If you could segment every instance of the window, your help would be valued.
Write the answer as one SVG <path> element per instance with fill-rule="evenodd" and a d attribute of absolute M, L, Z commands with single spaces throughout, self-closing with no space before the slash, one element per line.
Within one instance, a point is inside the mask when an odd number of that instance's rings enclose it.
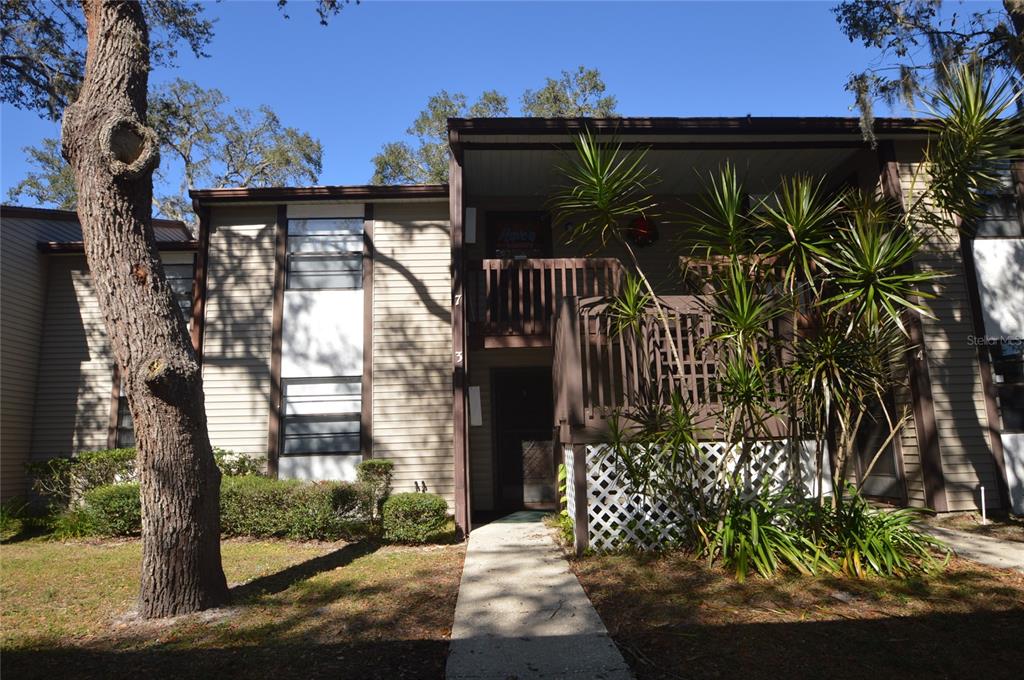
<path fill-rule="evenodd" d="M 286 289 L 298 290 L 333 289 L 350 290 L 362 289 L 363 247 L 363 218 L 327 219 L 294 219 L 288 221 Z"/>
<path fill-rule="evenodd" d="M 190 322 L 191 316 L 194 269 L 193 262 L 184 264 L 164 264 L 165 275 L 170 288 L 186 322 Z"/>
<path fill-rule="evenodd" d="M 323 378 L 295 378 L 282 380 L 283 400 L 282 455 L 306 455 L 358 453 L 361 448 L 361 376 Z"/>
<path fill-rule="evenodd" d="M 115 446 L 118 448 L 130 448 L 135 446 L 135 441 L 132 417 L 129 409 L 127 400 L 122 387 L 117 406 L 117 416 Z"/>
<path fill-rule="evenodd" d="M 1024 432 L 1024 340 L 999 341 L 989 345 L 992 359 L 992 367 L 1002 420 L 1002 429 L 1003 433 L 1014 432 Z"/>
<path fill-rule="evenodd" d="M 1024 235 L 1022 228 L 1020 207 L 1016 198 L 1010 163 L 1004 162 L 995 167 L 994 172 L 1001 182 L 992 190 L 983 195 L 987 202 L 985 214 L 976 221 L 976 236 L 980 238 L 990 237 L 1011 237 Z"/>

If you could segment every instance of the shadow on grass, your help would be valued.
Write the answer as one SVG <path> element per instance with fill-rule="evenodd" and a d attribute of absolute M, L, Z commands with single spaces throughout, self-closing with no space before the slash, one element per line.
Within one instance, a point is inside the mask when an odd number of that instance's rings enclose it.
<path fill-rule="evenodd" d="M 168 646 L 150 650 L 126 651 L 72 648 L 4 651 L 0 665 L 4 677 L 26 680 L 64 678 L 92 680 L 187 678 L 270 678 L 277 680 L 317 678 L 382 680 L 443 678 L 448 640 L 387 640 L 332 644 L 276 644 L 271 639 L 266 645 L 223 648 L 175 648 Z"/>
<path fill-rule="evenodd" d="M 239 605 L 262 595 L 274 594 L 282 592 L 301 582 L 322 573 L 346 566 L 358 558 L 371 554 L 381 547 L 381 542 L 368 540 L 350 544 L 339 549 L 288 567 L 282 570 L 230 588 L 232 601 Z"/>

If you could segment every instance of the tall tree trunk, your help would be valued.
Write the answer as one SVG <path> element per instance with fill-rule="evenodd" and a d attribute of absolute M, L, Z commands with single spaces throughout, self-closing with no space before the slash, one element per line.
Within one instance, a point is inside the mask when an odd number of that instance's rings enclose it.
<path fill-rule="evenodd" d="M 159 259 L 151 223 L 152 173 L 159 161 L 156 133 L 145 126 L 149 59 L 147 26 L 139 3 L 120 0 L 83 0 L 87 26 L 88 47 L 85 80 L 78 100 L 65 111 L 62 130 L 63 154 L 74 169 L 86 257 L 135 425 L 141 490 L 143 554 L 139 611 L 146 618 L 176 615 L 223 604 L 229 599 L 221 563 L 218 502 L 220 477 L 209 442 L 200 369 Z"/>

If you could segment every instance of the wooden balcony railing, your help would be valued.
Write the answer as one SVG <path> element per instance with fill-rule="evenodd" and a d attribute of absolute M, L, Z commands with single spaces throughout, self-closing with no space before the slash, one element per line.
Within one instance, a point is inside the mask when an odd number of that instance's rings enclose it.
<path fill-rule="evenodd" d="M 603 297 L 617 294 L 622 284 L 623 270 L 619 260 L 612 258 L 550 258 L 546 259 L 489 259 L 468 263 L 466 292 L 470 338 L 485 347 L 542 346 L 551 344 L 552 317 L 565 297 Z"/>
<path fill-rule="evenodd" d="M 653 403 L 665 404 L 672 393 L 679 394 L 691 405 L 691 414 L 699 426 L 709 431 L 718 423 L 721 410 L 717 379 L 718 360 L 715 345 L 706 339 L 712 334 L 712 320 L 696 295 L 662 297 L 671 333 L 667 335 L 662 323 L 653 312 L 647 315 L 638 332 L 615 334 L 607 311 L 607 300 L 567 298 L 562 301 L 555 322 L 553 348 L 553 376 L 555 420 L 562 442 L 600 439 L 606 431 L 606 419 L 618 412 Z M 784 322 L 776 322 L 775 333 L 785 333 Z M 674 344 L 680 362 L 678 366 L 668 342 Z"/>

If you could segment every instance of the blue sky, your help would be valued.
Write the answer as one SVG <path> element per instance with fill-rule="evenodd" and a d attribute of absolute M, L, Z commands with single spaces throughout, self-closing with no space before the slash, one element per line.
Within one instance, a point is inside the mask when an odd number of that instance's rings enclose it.
<path fill-rule="evenodd" d="M 347 8 L 326 27 L 319 26 L 311 4 L 291 0 L 286 21 L 272 0 L 228 1 L 208 4 L 208 13 L 218 20 L 208 60 L 182 55 L 178 69 L 154 71 L 151 83 L 181 77 L 223 90 L 234 106 L 272 105 L 284 123 L 310 132 L 324 143 L 323 184 L 356 184 L 368 181 L 372 173 L 371 158 L 384 142 L 400 137 L 430 95 L 442 89 L 464 92 L 472 99 L 485 89 L 498 89 L 509 97 L 514 115 L 523 89 L 541 87 L 545 78 L 581 64 L 600 70 L 623 115 L 850 115 L 850 95 L 842 89 L 849 73 L 866 65 L 875 54 L 848 42 L 837 27 L 828 2 L 627 2 L 387 2 L 372 0 Z M 58 132 L 57 125 L 4 104 L 2 110 L 2 196 L 26 171 L 21 147 Z"/>

